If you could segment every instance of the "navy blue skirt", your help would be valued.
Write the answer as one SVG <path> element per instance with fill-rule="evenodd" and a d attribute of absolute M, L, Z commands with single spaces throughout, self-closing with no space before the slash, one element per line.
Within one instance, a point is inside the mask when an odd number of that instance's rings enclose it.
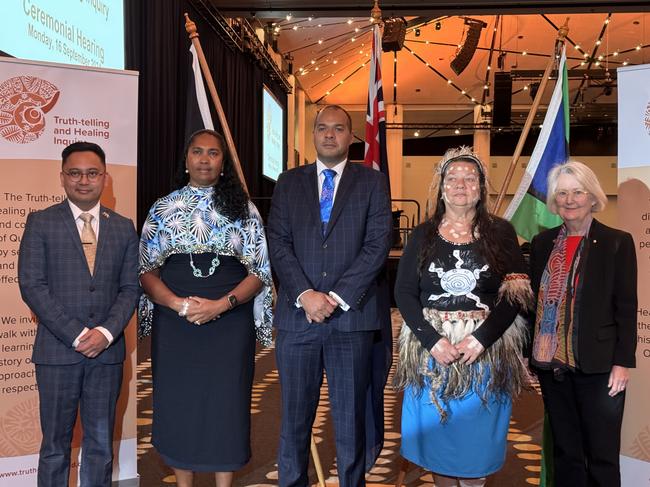
<path fill-rule="evenodd" d="M 172 310 L 163 306 L 155 306 L 152 330 L 153 407 L 152 443 L 169 466 L 182 469 L 207 472 L 237 470 L 247 463 L 250 457 L 250 406 L 254 368 L 255 336 L 253 316 L 253 300 L 223 314 L 217 319 L 199 326 L 192 324 Z M 200 279 L 193 275 L 188 254 L 171 255 L 161 270 L 161 279 L 177 296 L 196 296 L 213 299 L 221 298 L 238 285 L 247 275 L 245 267 L 234 257 L 220 256 L 220 264 L 212 276 Z M 207 276 L 214 253 L 193 255 L 194 266 Z"/>

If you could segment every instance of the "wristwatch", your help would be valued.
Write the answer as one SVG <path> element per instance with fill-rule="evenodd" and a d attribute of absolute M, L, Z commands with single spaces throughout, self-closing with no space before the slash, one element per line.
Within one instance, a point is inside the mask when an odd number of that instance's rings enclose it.
<path fill-rule="evenodd" d="M 238 305 L 238 301 L 235 295 L 231 294 L 228 294 L 227 296 L 227 300 L 229 304 L 229 309 L 233 309 L 234 308 Z"/>

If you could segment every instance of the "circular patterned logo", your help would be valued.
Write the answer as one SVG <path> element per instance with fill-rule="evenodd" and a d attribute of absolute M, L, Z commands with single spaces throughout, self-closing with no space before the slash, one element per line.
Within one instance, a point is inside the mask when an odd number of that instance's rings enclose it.
<path fill-rule="evenodd" d="M 447 292 L 456 296 L 465 295 L 472 291 L 476 286 L 476 279 L 472 271 L 465 269 L 453 269 L 444 273 L 441 279 L 441 287 Z"/>
<path fill-rule="evenodd" d="M 18 76 L 3 81 L 0 85 L 0 135 L 8 141 L 21 144 L 26 144 L 37 140 L 42 134 L 46 125 L 45 114 L 51 110 L 58 100 L 60 93 L 59 89 L 53 84 L 40 78 L 31 76 Z"/>

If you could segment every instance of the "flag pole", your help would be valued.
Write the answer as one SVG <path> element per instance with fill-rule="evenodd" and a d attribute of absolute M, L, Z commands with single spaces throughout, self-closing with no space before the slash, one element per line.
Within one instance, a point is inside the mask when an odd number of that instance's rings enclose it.
<path fill-rule="evenodd" d="M 248 190 L 238 155 L 226 117 L 215 85 L 200 43 L 196 25 L 189 17 L 188 13 L 184 13 L 186 31 L 196 51 L 201 68 L 211 96 L 217 112 L 222 130 L 227 143 L 234 167 L 245 191 L 248 195 Z"/>
<path fill-rule="evenodd" d="M 524 145 L 533 122 L 547 84 L 549 77 L 556 62 L 556 56 L 559 46 L 564 43 L 569 30 L 568 25 L 569 18 L 567 18 L 563 26 L 559 29 L 553 52 L 546 67 L 532 106 L 523 128 L 511 162 L 493 208 L 493 213 L 498 214 L 502 204 L 508 187 L 512 179 L 516 165 L 521 155 Z"/>

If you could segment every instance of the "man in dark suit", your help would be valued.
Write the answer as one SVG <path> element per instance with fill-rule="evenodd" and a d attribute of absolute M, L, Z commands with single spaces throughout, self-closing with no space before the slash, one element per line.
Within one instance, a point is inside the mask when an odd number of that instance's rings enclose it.
<path fill-rule="evenodd" d="M 296 168 L 281 174 L 274 192 L 268 226 L 268 237 L 272 264 L 280 282 L 275 324 L 277 329 L 276 352 L 282 395 L 282 419 L 279 458 L 279 483 L 281 487 L 306 486 L 310 436 L 318 403 L 323 371 L 327 374 L 330 400 L 335 429 L 338 473 L 341 487 L 358 487 L 364 485 L 365 428 L 364 424 L 367 388 L 370 375 L 370 355 L 374 337 L 381 325 L 380 313 L 384 308 L 377 300 L 377 276 L 384 264 L 390 247 L 391 225 L 391 207 L 385 176 L 379 172 L 347 160 L 352 137 L 350 116 L 339 106 L 326 106 L 317 115 L 314 128 L 314 143 L 318 157 L 316 163 Z"/>
<path fill-rule="evenodd" d="M 32 356 L 39 390 L 41 427 L 43 436 L 39 458 L 38 487 L 59 487 L 68 485 L 73 428 L 79 408 L 83 430 L 82 455 L 80 468 L 81 486 L 104 487 L 111 485 L 115 408 L 121 384 L 125 347 L 123 331 L 132 316 L 139 294 L 138 273 L 138 238 L 131 221 L 100 205 L 99 200 L 107 183 L 105 153 L 95 143 L 75 142 L 62 151 L 61 182 L 68 200 L 29 215 L 20 247 L 18 273 L 22 298 L 39 320 Z"/>

